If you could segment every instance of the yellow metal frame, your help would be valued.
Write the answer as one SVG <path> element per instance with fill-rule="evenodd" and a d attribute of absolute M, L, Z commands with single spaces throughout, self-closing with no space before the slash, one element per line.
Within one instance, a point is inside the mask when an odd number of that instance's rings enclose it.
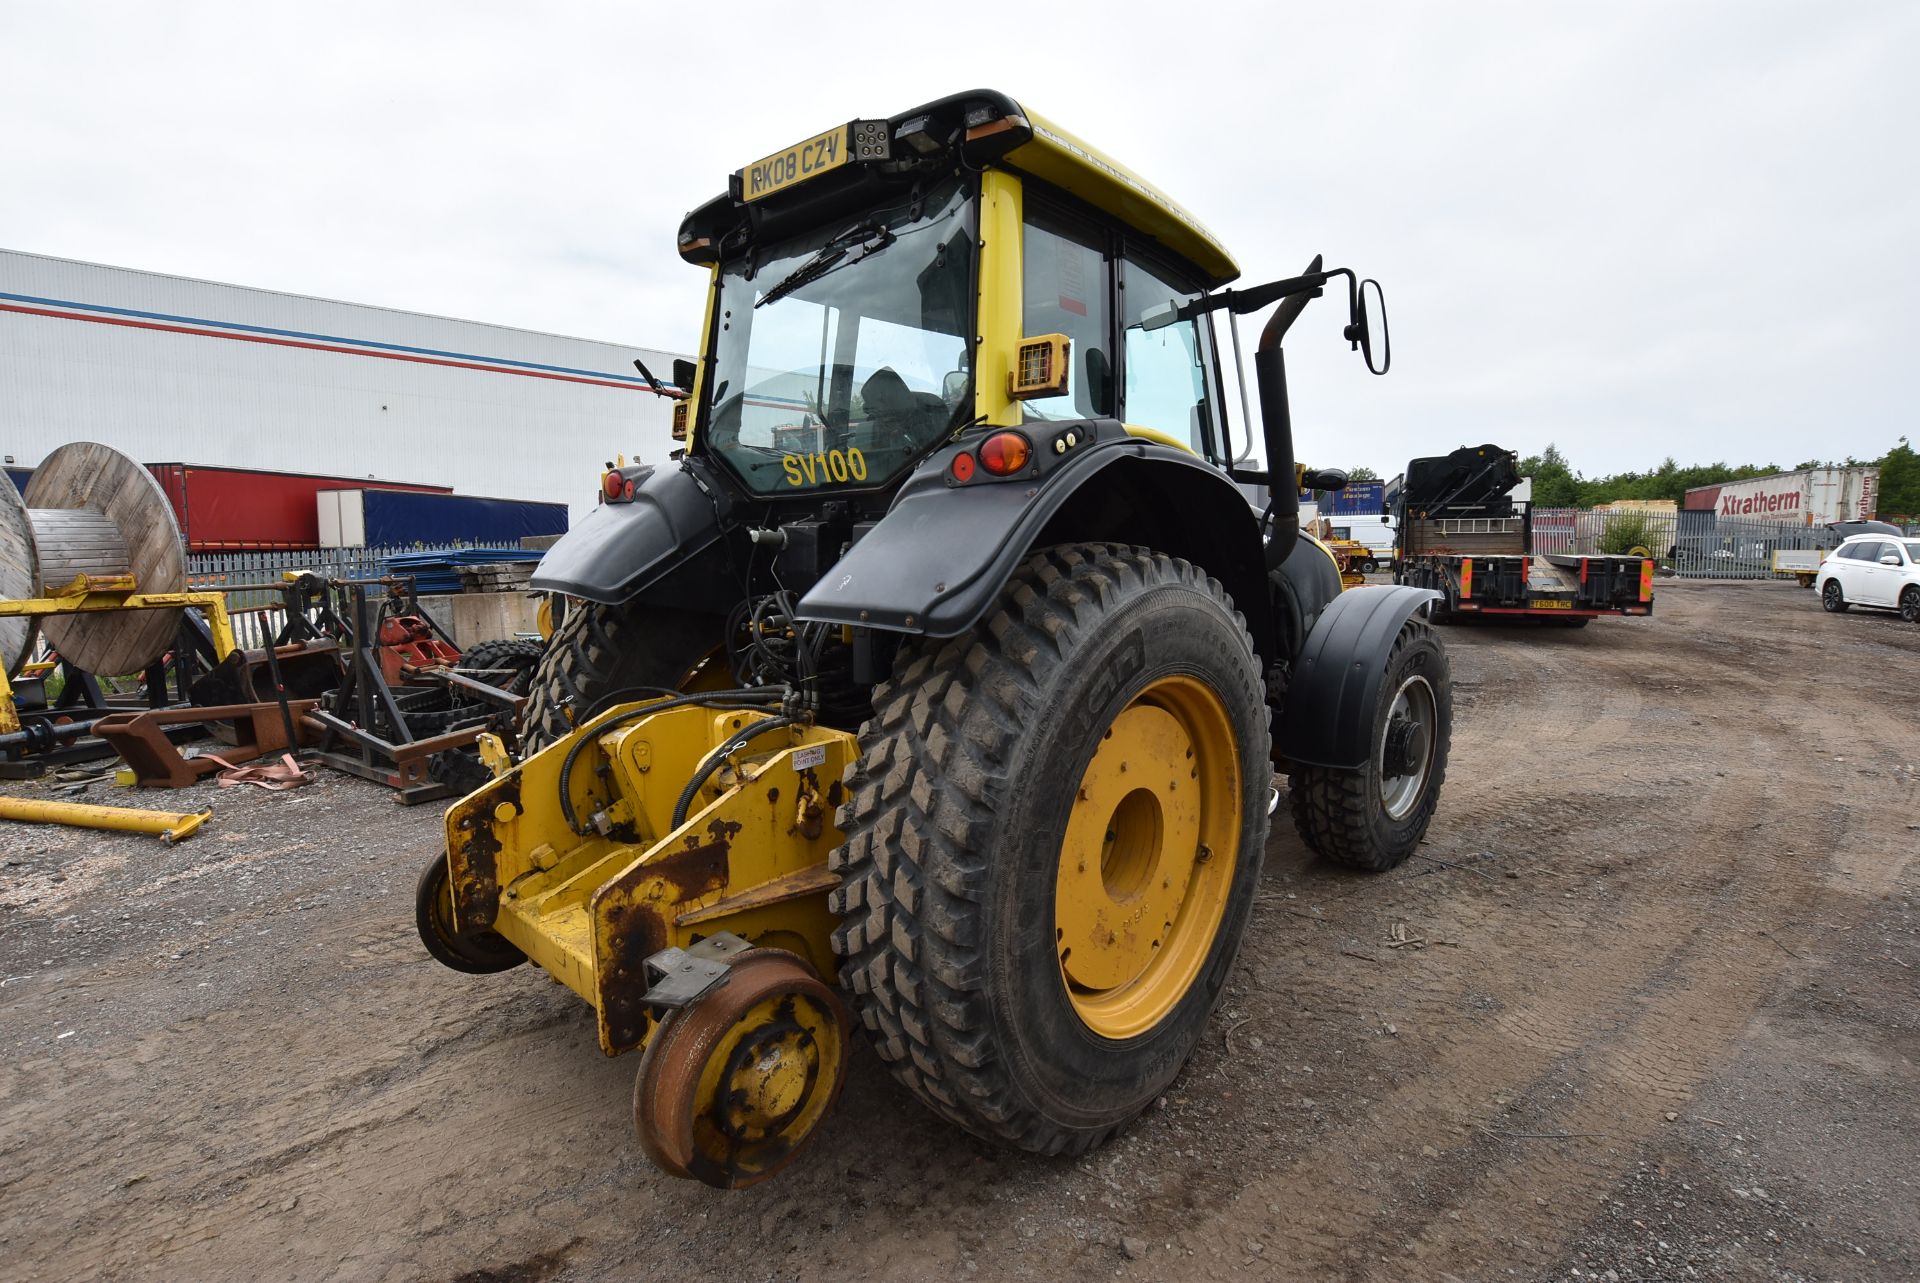
<path fill-rule="evenodd" d="M 852 735 L 818 727 L 778 726 L 752 738 L 708 779 L 678 826 L 671 816 L 681 792 L 723 742 L 771 714 L 684 704 L 649 713 L 645 702 L 611 710 L 482 787 L 449 810 L 445 822 L 456 928 L 496 931 L 596 1009 L 601 1047 L 610 1055 L 640 1046 L 651 1036 L 654 1018 L 641 1000 L 649 985 L 644 961 L 669 947 L 683 948 L 723 931 L 799 955 L 830 983 L 835 971 L 827 893 L 839 884 L 825 861 L 842 839 L 832 815 L 842 799 L 841 777 L 858 749 Z M 577 822 L 590 830 L 584 837 L 568 826 L 558 805 L 563 771 Z"/>
<path fill-rule="evenodd" d="M 54 616 L 132 610 L 198 607 L 205 613 L 217 661 L 223 660 L 237 647 L 224 593 L 213 591 L 139 593 L 131 575 L 103 576 L 79 575 L 71 582 L 42 597 L 0 600 L 0 618 Z M 21 727 L 13 696 L 13 688 L 6 672 L 0 666 L 0 733 L 17 732 Z"/>
<path fill-rule="evenodd" d="M 989 168 L 981 178 L 978 328 L 979 341 L 975 359 L 975 419 L 991 426 L 1018 427 L 1025 418 L 1018 402 L 1009 394 L 1010 381 L 1017 368 L 1018 347 L 1022 334 L 1023 249 L 1024 223 L 1022 185 L 1017 177 L 1003 170 Z"/>

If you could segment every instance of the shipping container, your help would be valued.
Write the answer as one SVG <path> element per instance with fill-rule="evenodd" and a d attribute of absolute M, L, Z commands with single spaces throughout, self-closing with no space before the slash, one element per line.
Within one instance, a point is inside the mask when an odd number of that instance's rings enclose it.
<path fill-rule="evenodd" d="M 1724 516 L 1823 526 L 1834 521 L 1872 519 L 1877 514 L 1878 466 L 1861 466 L 1838 468 L 1814 468 L 1688 489 L 1682 507 L 1688 511 L 1709 511 Z"/>
<path fill-rule="evenodd" d="M 483 542 L 506 543 L 530 537 L 564 534 L 568 528 L 567 504 L 396 490 L 342 489 L 316 495 L 317 523 L 322 546 L 391 548 Z"/>
<path fill-rule="evenodd" d="M 374 488 L 445 494 L 451 490 L 445 486 L 176 463 L 146 464 L 169 499 L 190 551 L 237 551 L 255 549 L 313 549 L 321 546 L 315 496 L 326 491 Z"/>
<path fill-rule="evenodd" d="M 1350 516 L 1380 516 L 1385 510 L 1384 492 L 1386 483 L 1382 480 L 1350 481 L 1343 490 L 1335 492 L 1317 492 L 1302 490 L 1299 495 L 1303 503 L 1315 503 L 1319 514 L 1327 517 Z"/>

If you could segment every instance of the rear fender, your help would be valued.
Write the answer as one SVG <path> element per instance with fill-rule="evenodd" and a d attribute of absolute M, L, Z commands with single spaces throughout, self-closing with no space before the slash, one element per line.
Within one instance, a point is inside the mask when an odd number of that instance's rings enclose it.
<path fill-rule="evenodd" d="M 1274 754 L 1297 764 L 1355 770 L 1367 764 L 1372 752 L 1373 716 L 1384 680 L 1387 660 L 1406 621 L 1442 595 L 1431 590 L 1404 586 L 1365 586 L 1342 592 L 1320 615 L 1293 670 L 1274 737 Z"/>
<path fill-rule="evenodd" d="M 607 605 L 619 605 L 680 566 L 695 559 L 723 535 L 724 526 L 718 490 L 703 485 L 689 465 L 657 467 L 642 483 L 629 502 L 601 503 L 544 554 L 530 584 L 535 590 L 568 595 Z"/>
<path fill-rule="evenodd" d="M 1100 438 L 1033 479 L 953 486 L 948 480 L 953 448 L 934 454 L 905 485 L 886 516 L 861 538 L 800 601 L 798 612 L 803 619 L 941 637 L 960 635 L 983 619 L 1022 560 L 1033 547 L 1059 542 L 1099 540 L 1140 544 L 1189 560 L 1220 580 L 1244 615 L 1260 653 L 1271 655 L 1272 626 L 1257 521 L 1248 500 L 1221 471 L 1187 452 L 1124 435 L 1117 424 L 1099 423 Z"/>

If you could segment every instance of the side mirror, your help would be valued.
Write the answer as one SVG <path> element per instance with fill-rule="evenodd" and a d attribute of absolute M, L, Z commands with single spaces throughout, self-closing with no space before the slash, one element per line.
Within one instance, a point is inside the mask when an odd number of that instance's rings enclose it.
<path fill-rule="evenodd" d="M 1355 308 L 1351 321 L 1344 329 L 1344 337 L 1361 351 L 1370 372 L 1376 375 L 1387 374 L 1391 361 L 1390 336 L 1382 288 L 1376 280 L 1369 278 L 1361 282 L 1355 296 Z"/>
<path fill-rule="evenodd" d="M 1170 299 L 1168 302 L 1145 309 L 1138 324 L 1139 328 L 1146 331 L 1153 331 L 1173 324 L 1180 319 L 1178 302 Z"/>
<path fill-rule="evenodd" d="M 1883 555 L 1880 559 L 1880 563 L 1885 566 L 1898 567 L 1903 564 L 1900 556 L 1896 553 L 1889 553 Z"/>
<path fill-rule="evenodd" d="M 942 389 L 943 400 L 950 406 L 957 405 L 970 386 L 970 374 L 964 370 L 949 371 L 944 377 Z"/>
<path fill-rule="evenodd" d="M 1302 488 L 1317 492 L 1337 492 L 1345 489 L 1350 479 L 1344 470 L 1333 469 L 1306 470 L 1301 480 Z"/>
<path fill-rule="evenodd" d="M 672 379 L 674 384 L 683 391 L 691 393 L 696 375 L 696 367 L 694 361 L 683 358 L 676 358 L 672 365 Z"/>

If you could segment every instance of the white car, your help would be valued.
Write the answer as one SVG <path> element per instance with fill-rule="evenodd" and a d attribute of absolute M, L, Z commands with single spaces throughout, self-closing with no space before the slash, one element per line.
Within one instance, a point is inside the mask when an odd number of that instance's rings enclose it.
<path fill-rule="evenodd" d="M 1825 610 L 1838 613 L 1857 605 L 1898 610 L 1906 621 L 1920 623 L 1920 537 L 1872 533 L 1850 536 L 1821 564 L 1816 581 Z"/>

